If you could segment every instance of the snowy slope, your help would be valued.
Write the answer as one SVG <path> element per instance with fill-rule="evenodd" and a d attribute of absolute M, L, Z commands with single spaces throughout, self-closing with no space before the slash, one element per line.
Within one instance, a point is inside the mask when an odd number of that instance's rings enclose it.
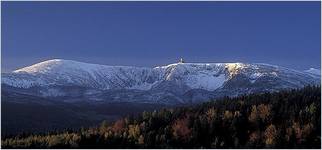
<path fill-rule="evenodd" d="M 173 64 L 166 66 L 151 68 L 120 66 L 110 66 L 91 64 L 67 60 L 55 59 L 39 63 L 31 66 L 16 70 L 12 74 L 4 75 L 2 82 L 11 86 L 17 87 L 28 88 L 35 86 L 64 85 L 68 84 L 103 89 L 129 89 L 148 90 L 152 88 L 152 86 L 162 81 L 167 81 L 180 80 L 188 85 L 191 89 L 198 88 L 209 90 L 214 90 L 222 85 L 225 80 L 225 76 L 221 68 L 223 64 L 206 64 L 208 65 L 200 64 Z"/>
<path fill-rule="evenodd" d="M 271 91 L 287 88 L 297 88 L 312 84 L 320 84 L 320 76 L 311 73 L 306 71 L 299 71 L 282 67 L 266 64 L 232 63 L 177 63 L 153 68 L 122 66 L 111 66 L 92 64 L 69 60 L 55 59 L 46 61 L 8 73 L 2 74 L 2 84 L 28 93 L 36 93 L 43 96 L 89 95 L 96 100 L 101 100 L 107 97 L 114 100 L 125 100 L 162 101 L 168 101 L 171 99 L 175 99 L 181 103 L 184 103 L 188 96 L 201 98 L 190 94 L 198 94 L 193 90 L 204 90 L 202 95 L 208 98 L 212 95 L 234 95 L 252 92 Z M 78 87 L 73 90 L 69 87 Z"/>
<path fill-rule="evenodd" d="M 18 87 L 28 88 L 34 86 L 64 85 L 73 85 L 96 88 L 101 89 L 108 89 L 131 88 L 136 87 L 139 89 L 144 89 L 150 86 L 154 82 L 148 79 L 154 71 L 152 69 L 146 68 L 129 67 L 121 66 L 107 66 L 101 65 L 91 64 L 68 60 L 55 59 L 39 63 L 31 66 L 16 70 L 8 76 L 4 76 L 3 83 L 13 86 Z M 144 82 L 144 85 L 140 84 Z"/>
<path fill-rule="evenodd" d="M 321 76 L 321 70 L 319 69 L 311 68 L 307 70 L 305 70 L 305 72 L 310 73 L 312 74 Z"/>

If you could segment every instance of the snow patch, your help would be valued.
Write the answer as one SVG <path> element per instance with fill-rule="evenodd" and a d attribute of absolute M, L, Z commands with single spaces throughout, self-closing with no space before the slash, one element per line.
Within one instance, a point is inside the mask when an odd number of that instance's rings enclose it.
<path fill-rule="evenodd" d="M 322 76 L 321 75 L 321 70 L 320 69 L 310 68 L 310 69 L 303 71 L 311 74 Z"/>
<path fill-rule="evenodd" d="M 257 72 L 252 74 L 251 74 L 250 78 L 252 79 L 256 79 L 262 76 L 264 74 L 262 73 Z"/>
<path fill-rule="evenodd" d="M 129 88 L 130 89 L 147 90 L 148 90 L 152 88 L 152 86 L 157 82 L 151 83 L 144 82 L 141 84 L 137 84 Z"/>
<path fill-rule="evenodd" d="M 221 74 L 218 76 L 204 74 L 201 74 L 197 75 L 192 75 L 187 78 L 185 83 L 191 88 L 194 89 L 202 89 L 206 90 L 211 91 L 215 90 L 223 85 L 225 81 L 225 74 Z"/>
<path fill-rule="evenodd" d="M 263 74 L 263 73 L 256 72 L 256 73 L 251 74 L 249 78 L 251 83 L 255 83 L 258 78 L 264 75 Z"/>
<path fill-rule="evenodd" d="M 60 90 L 54 89 L 49 89 L 45 91 L 43 91 L 41 90 L 40 92 L 43 96 L 48 97 L 52 97 L 65 96 L 65 93 L 61 92 Z"/>

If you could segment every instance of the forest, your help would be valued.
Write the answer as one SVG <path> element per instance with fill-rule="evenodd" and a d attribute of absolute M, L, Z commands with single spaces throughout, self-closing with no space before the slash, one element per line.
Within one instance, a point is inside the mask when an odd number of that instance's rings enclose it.
<path fill-rule="evenodd" d="M 236 97 L 225 97 L 196 105 L 172 108 L 165 108 L 157 111 L 145 112 L 139 115 L 126 117 L 113 122 L 104 121 L 99 126 L 88 128 L 83 128 L 79 130 L 67 130 L 63 132 L 52 132 L 44 134 L 23 135 L 1 139 L 1 148 L 321 148 L 321 88 L 316 86 L 307 86 L 301 89 L 284 90 L 279 92 L 243 95 Z"/>

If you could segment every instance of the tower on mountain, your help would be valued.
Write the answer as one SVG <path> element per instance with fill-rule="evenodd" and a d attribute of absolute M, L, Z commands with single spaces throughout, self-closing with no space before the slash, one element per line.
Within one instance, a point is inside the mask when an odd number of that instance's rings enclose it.
<path fill-rule="evenodd" d="M 180 58 L 179 63 L 184 63 L 186 62 L 182 59 L 184 58 Z"/>

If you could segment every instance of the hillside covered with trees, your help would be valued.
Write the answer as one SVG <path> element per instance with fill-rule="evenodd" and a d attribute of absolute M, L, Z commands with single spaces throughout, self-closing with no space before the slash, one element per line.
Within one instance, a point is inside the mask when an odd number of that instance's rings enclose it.
<path fill-rule="evenodd" d="M 273 93 L 254 94 L 241 96 L 233 98 L 228 97 L 193 106 L 163 109 L 158 111 L 148 112 L 144 112 L 140 115 L 135 117 L 127 117 L 111 123 L 103 122 L 100 126 L 76 131 L 68 131 L 60 133 L 49 133 L 45 135 L 39 135 L 19 136 L 11 138 L 2 139 L 1 144 L 1 148 L 320 148 L 321 142 L 321 91 L 320 87 L 313 87 L 309 86 L 302 89 L 284 91 Z"/>

